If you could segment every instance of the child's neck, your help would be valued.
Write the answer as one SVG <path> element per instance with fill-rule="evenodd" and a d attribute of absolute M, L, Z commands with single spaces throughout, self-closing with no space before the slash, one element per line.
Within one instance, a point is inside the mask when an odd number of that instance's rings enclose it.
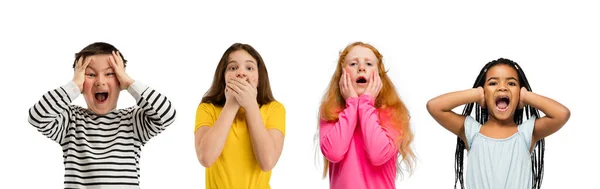
<path fill-rule="evenodd" d="M 514 122 L 514 118 L 512 117 L 511 117 L 505 120 L 499 120 L 490 115 L 489 114 L 488 120 L 485 124 L 486 126 L 499 127 L 514 127 L 518 125 Z"/>

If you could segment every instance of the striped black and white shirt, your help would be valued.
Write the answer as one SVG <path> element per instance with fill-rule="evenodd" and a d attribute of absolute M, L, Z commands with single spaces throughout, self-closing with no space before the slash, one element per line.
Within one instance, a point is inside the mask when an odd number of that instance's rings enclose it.
<path fill-rule="evenodd" d="M 46 93 L 39 102 L 29 109 L 29 123 L 44 135 L 62 145 L 65 170 L 65 177 L 64 184 L 65 188 L 139 188 L 139 179 L 140 173 L 139 163 L 141 148 L 148 140 L 160 133 L 175 120 L 176 112 L 167 98 L 151 88 L 136 80 L 127 90 L 136 99 L 137 105 L 129 108 L 114 110 L 104 115 L 97 115 L 86 109 L 76 105 L 70 105 L 73 100 L 80 95 L 80 91 L 76 84 L 72 82 Z"/>

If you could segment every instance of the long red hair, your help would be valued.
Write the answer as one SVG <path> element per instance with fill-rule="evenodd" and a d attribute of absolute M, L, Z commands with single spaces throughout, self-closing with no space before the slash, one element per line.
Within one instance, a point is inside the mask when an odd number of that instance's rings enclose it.
<path fill-rule="evenodd" d="M 340 92 L 339 83 L 345 58 L 349 52 L 353 47 L 358 46 L 369 48 L 376 56 L 378 61 L 377 64 L 382 84 L 382 88 L 375 101 L 375 108 L 380 109 L 379 117 L 381 121 L 389 121 L 387 122 L 382 122 L 382 126 L 389 127 L 396 130 L 398 134 L 395 139 L 399 152 L 402 157 L 401 161 L 398 161 L 397 166 L 400 168 L 401 162 L 405 164 L 409 173 L 412 174 L 415 160 L 415 156 L 410 146 L 413 139 L 413 135 L 409 125 L 410 117 L 408 110 L 405 105 L 399 97 L 393 84 L 389 78 L 385 69 L 382 59 L 383 57 L 379 51 L 371 45 L 361 42 L 355 42 L 350 44 L 340 53 L 335 72 L 332 77 L 327 90 L 322 100 L 319 111 L 319 119 L 326 121 L 337 121 L 339 113 L 344 109 L 346 103 Z M 329 164 L 328 160 L 324 157 L 324 165 L 323 178 L 327 175 Z M 402 169 L 397 170 L 402 176 Z"/>

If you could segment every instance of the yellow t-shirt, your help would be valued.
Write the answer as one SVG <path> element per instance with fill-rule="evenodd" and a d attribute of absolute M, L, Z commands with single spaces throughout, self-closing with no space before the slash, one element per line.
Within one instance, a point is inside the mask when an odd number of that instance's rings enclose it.
<path fill-rule="evenodd" d="M 208 168 L 206 168 L 206 173 L 205 180 L 207 189 L 270 189 L 270 183 L 271 171 L 264 173 L 254 155 L 250 138 L 250 134 L 245 121 L 245 117 L 241 109 L 233 122 L 226 141 L 223 151 L 217 160 Z M 263 121 L 267 129 L 276 129 L 280 131 L 285 135 L 285 109 L 283 105 L 277 101 L 273 101 L 260 107 L 260 112 Z M 198 107 L 196 115 L 196 122 L 194 132 L 201 126 L 208 126 L 212 127 L 223 108 L 207 103 L 201 103 Z"/>

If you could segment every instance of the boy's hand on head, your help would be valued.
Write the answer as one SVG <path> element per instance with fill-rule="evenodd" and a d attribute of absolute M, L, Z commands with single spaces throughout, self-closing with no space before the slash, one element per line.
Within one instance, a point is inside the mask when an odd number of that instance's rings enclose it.
<path fill-rule="evenodd" d="M 342 69 L 342 72 L 339 84 L 340 92 L 343 98 L 346 100 L 351 97 L 356 97 L 358 96 L 352 85 L 352 83 L 350 77 L 348 73 L 346 73 L 345 69 Z"/>
<path fill-rule="evenodd" d="M 479 86 L 481 87 L 476 88 L 476 89 L 480 95 L 479 100 L 477 102 L 482 108 L 486 108 L 485 99 L 484 91 L 483 87 Z"/>
<path fill-rule="evenodd" d="M 526 95 L 529 91 L 524 87 L 522 87 L 520 92 L 520 96 L 519 101 L 518 109 L 522 109 L 526 105 L 525 102 Z"/>
<path fill-rule="evenodd" d="M 377 97 L 382 87 L 382 83 L 380 77 L 378 73 L 372 72 L 370 76 L 369 82 L 365 91 L 363 94 L 369 95 L 375 98 Z"/>
<path fill-rule="evenodd" d="M 84 56 L 80 56 L 80 57 L 77 61 L 77 62 L 75 66 L 73 82 L 77 85 L 81 93 L 82 91 L 83 93 L 83 86 L 85 79 L 85 71 L 87 67 L 91 61 L 92 58 L 87 58 L 87 60 Z M 85 62 L 84 60 L 85 58 Z"/>
<path fill-rule="evenodd" d="M 111 55 L 109 57 L 109 62 L 115 73 L 119 82 L 121 90 L 125 90 L 135 81 L 132 79 L 126 74 L 123 60 L 118 51 L 117 52 L 113 51 Z"/>
<path fill-rule="evenodd" d="M 257 89 L 250 83 L 248 79 L 233 78 L 228 81 L 227 85 L 235 92 L 234 94 L 235 98 L 240 105 L 240 106 L 245 108 L 247 109 L 255 105 L 257 105 Z"/>

